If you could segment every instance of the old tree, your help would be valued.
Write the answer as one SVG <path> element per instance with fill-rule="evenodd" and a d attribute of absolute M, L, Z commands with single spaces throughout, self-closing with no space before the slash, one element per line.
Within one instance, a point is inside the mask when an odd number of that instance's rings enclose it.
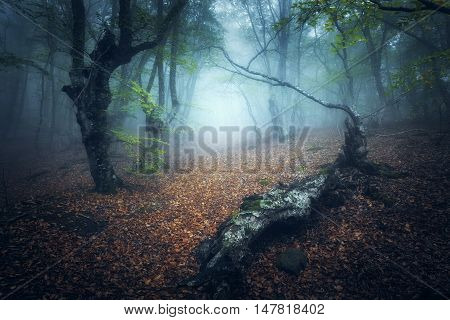
<path fill-rule="evenodd" d="M 95 191 L 103 193 L 110 193 L 115 192 L 117 187 L 122 186 L 122 181 L 116 174 L 109 158 L 110 135 L 108 129 L 107 110 L 111 102 L 111 93 L 109 81 L 113 72 L 119 67 L 128 63 L 139 53 L 156 47 L 163 42 L 175 19 L 186 5 L 188 0 L 178 0 L 174 2 L 170 10 L 158 26 L 155 34 L 151 40 L 135 43 L 134 36 L 132 8 L 131 0 L 120 0 L 118 14 L 118 36 L 109 28 L 105 28 L 101 37 L 90 54 L 85 54 L 87 45 L 86 40 L 86 13 L 83 0 L 72 0 L 72 49 L 71 53 L 72 61 L 72 68 L 70 72 L 71 84 L 63 87 L 63 91 L 72 99 L 76 109 L 76 118 L 81 130 L 82 138 L 86 151 L 92 176 L 95 183 Z"/>

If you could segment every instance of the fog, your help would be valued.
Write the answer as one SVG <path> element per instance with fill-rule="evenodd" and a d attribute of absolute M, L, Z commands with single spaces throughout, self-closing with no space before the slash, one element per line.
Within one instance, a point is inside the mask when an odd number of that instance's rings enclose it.
<path fill-rule="evenodd" d="M 276 125 L 287 132 L 289 127 L 342 128 L 345 112 L 324 107 L 289 87 L 294 86 L 327 103 L 350 105 L 371 125 L 409 120 L 443 121 L 448 110 L 448 65 L 445 53 L 448 43 L 445 31 L 433 34 L 435 45 L 429 44 L 424 29 L 420 24 L 406 32 L 396 27 L 395 16 L 387 15 L 370 30 L 349 15 L 330 25 L 332 17 L 315 12 L 306 2 L 278 1 L 208 1 L 191 1 L 187 8 L 175 39 L 173 31 L 169 30 L 164 46 L 139 53 L 112 71 L 109 81 L 112 99 L 107 109 L 109 130 L 137 137 L 141 127 L 152 123 L 142 106 L 135 85 L 143 89 L 160 108 L 159 120 L 169 127 L 188 126 L 196 130 L 202 127 L 251 126 L 261 129 Z M 82 141 L 76 115 L 77 105 L 61 88 L 71 83 L 72 21 L 70 3 L 63 1 L 49 2 L 47 8 L 35 9 L 31 0 L 20 4 L 11 1 L 0 11 L 1 37 L 1 113 L 2 141 L 17 141 L 35 150 L 37 154 L 65 149 Z M 87 18 L 85 52 L 93 52 L 106 27 L 118 37 L 120 33 L 115 18 L 118 9 L 114 6 L 86 1 Z M 148 1 L 138 0 L 136 6 L 149 17 L 136 19 L 135 43 L 147 38 L 154 31 L 155 25 L 151 17 L 157 14 L 155 5 Z M 445 16 L 436 15 L 428 18 L 427 22 L 431 29 L 449 24 Z M 163 12 L 169 12 L 170 2 L 163 2 Z M 246 67 L 252 61 L 248 70 L 239 69 L 233 63 Z M 158 49 L 162 63 L 158 64 Z M 434 54 L 436 60 L 426 60 Z M 278 81 L 284 81 L 290 85 L 281 85 Z M 427 92 L 435 93 L 431 99 Z"/>

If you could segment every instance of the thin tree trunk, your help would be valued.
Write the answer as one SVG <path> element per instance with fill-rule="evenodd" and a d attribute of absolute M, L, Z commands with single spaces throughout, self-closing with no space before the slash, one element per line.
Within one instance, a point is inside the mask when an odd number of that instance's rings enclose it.
<path fill-rule="evenodd" d="M 174 121 L 177 116 L 179 112 L 180 104 L 177 95 L 177 85 L 176 81 L 177 73 L 177 60 L 179 41 L 179 20 L 177 19 L 174 23 L 172 34 L 171 53 L 170 61 L 170 65 L 169 84 L 171 97 L 172 107 L 171 114 L 168 121 L 170 125 Z"/>
<path fill-rule="evenodd" d="M 160 107 L 163 107 L 165 103 L 165 93 L 164 60 L 164 47 L 163 45 L 158 47 L 156 56 L 156 60 L 158 71 L 158 103 Z M 158 0 L 157 7 L 158 14 L 158 19 L 159 23 L 161 23 L 163 15 L 164 1 L 162 0 Z"/>
<path fill-rule="evenodd" d="M 57 127 L 56 119 L 57 109 L 57 95 L 56 86 L 55 75 L 55 53 L 54 51 L 51 55 L 50 64 L 50 68 L 49 73 L 51 89 L 51 99 L 52 103 L 51 110 L 51 121 L 50 132 L 49 147 L 53 149 L 53 142 L 55 133 L 56 135 Z"/>
<path fill-rule="evenodd" d="M 23 84 L 23 89 L 20 95 L 20 98 L 18 104 L 18 109 L 16 113 L 12 122 L 15 132 L 14 130 L 14 135 L 17 135 L 19 128 L 23 112 L 24 108 L 25 110 L 25 105 L 28 88 L 29 72 L 29 67 L 25 67 L 25 76 Z"/>
<path fill-rule="evenodd" d="M 158 103 L 160 107 L 164 107 L 165 103 L 165 84 L 164 63 L 164 59 L 163 54 L 164 48 L 159 48 L 158 51 L 156 58 L 157 67 L 158 83 Z"/>
<path fill-rule="evenodd" d="M 46 76 L 42 71 L 41 76 L 41 95 L 39 107 L 39 120 L 36 131 L 34 144 L 35 144 L 36 151 L 39 155 L 40 151 L 40 141 L 39 141 L 43 123 L 44 110 L 46 98 L 46 93 L 45 76 Z M 51 59 L 51 53 L 49 53 L 44 67 L 43 70 L 47 70 Z"/>
<path fill-rule="evenodd" d="M 390 122 L 396 119 L 397 116 L 395 111 L 392 106 L 388 104 L 388 102 L 382 78 L 381 68 L 382 58 L 381 48 L 377 48 L 369 28 L 364 26 L 363 29 L 363 33 L 366 39 L 366 44 L 367 50 L 370 55 L 370 64 L 379 100 L 381 105 L 385 107 L 385 111 L 383 115 L 383 122 Z"/>
<path fill-rule="evenodd" d="M 192 108 L 193 99 L 197 82 L 199 73 L 201 71 L 197 70 L 191 77 L 186 90 L 187 90 L 186 96 L 184 100 L 184 108 L 182 118 L 185 121 L 189 118 L 190 112 Z"/>
<path fill-rule="evenodd" d="M 147 92 L 151 91 L 157 72 L 158 80 L 158 102 L 159 108 L 163 108 L 165 103 L 165 93 L 164 70 L 164 49 L 166 41 L 165 39 L 157 48 L 155 60 L 154 64 L 147 88 Z M 150 137 L 158 139 L 160 136 L 164 126 L 161 120 L 156 117 L 155 116 L 154 112 L 146 113 L 145 139 Z M 147 145 L 147 139 L 143 140 L 140 145 L 139 168 L 141 171 L 145 171 L 148 161 L 154 161 L 154 159 L 148 159 Z M 164 2 L 163 0 L 157 0 L 157 15 L 158 23 L 161 23 L 163 18 Z"/>
<path fill-rule="evenodd" d="M 149 60 L 151 56 L 151 52 L 149 51 L 147 51 L 142 54 L 142 55 L 135 72 L 134 79 L 141 87 L 142 85 L 142 74 L 146 65 Z"/>
<path fill-rule="evenodd" d="M 354 86 L 354 81 L 349 64 L 347 45 L 348 45 L 347 36 L 345 31 L 339 23 L 336 15 L 333 18 L 334 23 L 342 38 L 342 43 L 340 43 L 342 50 L 333 45 L 338 55 L 342 62 L 347 80 L 347 92 L 344 92 L 344 104 L 348 104 L 352 105 L 355 103 Z M 350 98 L 350 101 L 347 99 Z M 348 97 L 345 96 L 348 95 Z"/>
<path fill-rule="evenodd" d="M 153 64 L 152 70 L 150 75 L 148 83 L 146 89 L 147 92 L 150 93 L 153 87 L 155 78 L 156 78 L 157 66 L 156 59 Z"/>

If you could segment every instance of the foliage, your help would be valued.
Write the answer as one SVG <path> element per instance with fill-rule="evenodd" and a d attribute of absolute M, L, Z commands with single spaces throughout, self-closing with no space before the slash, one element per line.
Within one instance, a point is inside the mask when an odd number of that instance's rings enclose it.
<path fill-rule="evenodd" d="M 133 165 L 130 171 L 137 171 L 138 167 L 140 172 L 148 174 L 159 172 L 163 168 L 165 161 L 164 154 L 165 156 L 165 151 L 162 146 L 167 145 L 167 143 L 160 139 L 154 138 L 142 137 L 126 133 L 124 130 L 111 130 L 114 137 L 123 144 L 130 158 L 133 159 Z M 145 153 L 146 157 L 143 168 L 138 166 L 141 160 L 141 152 Z"/>
<path fill-rule="evenodd" d="M 302 164 L 303 165 L 299 165 L 297 168 L 297 171 L 301 174 L 305 174 L 307 170 L 307 169 L 306 165 Z"/>
<path fill-rule="evenodd" d="M 181 66 L 188 74 L 193 74 L 198 70 L 199 66 L 197 61 L 191 57 L 186 56 L 184 57 L 178 57 L 177 61 L 177 65 Z"/>
<path fill-rule="evenodd" d="M 133 170 L 139 170 L 145 173 L 155 173 L 161 170 L 165 161 L 164 156 L 165 152 L 163 147 L 168 144 L 162 139 L 145 136 L 139 136 L 131 135 L 121 130 L 112 130 L 113 135 L 123 144 L 130 158 L 134 159 L 134 165 Z M 163 123 L 162 119 L 164 111 L 164 108 L 158 105 L 150 94 L 136 82 L 132 81 L 131 87 L 118 92 L 117 95 L 126 98 L 127 104 L 121 107 L 122 112 L 135 113 L 139 107 L 154 123 Z M 140 164 L 142 152 L 145 156 L 144 167 Z"/>
<path fill-rule="evenodd" d="M 160 118 L 163 112 L 163 107 L 158 105 L 153 98 L 152 95 L 136 82 L 132 81 L 131 84 L 131 89 L 135 99 L 138 102 L 141 109 L 146 115 L 150 115 Z"/>
<path fill-rule="evenodd" d="M 338 49 L 352 46 L 364 40 L 361 30 L 361 24 L 372 28 L 376 27 L 377 23 L 375 18 L 381 14 L 371 6 L 369 6 L 363 1 L 357 1 L 343 0 L 338 2 L 329 0 L 307 0 L 295 2 L 293 6 L 294 10 L 294 14 L 297 18 L 298 23 L 306 22 L 313 27 L 322 26 L 326 32 L 337 31 L 337 26 L 342 25 L 339 31 L 344 31 L 336 34 L 335 44 Z"/>
<path fill-rule="evenodd" d="M 271 180 L 267 178 L 264 178 L 259 180 L 259 184 L 262 186 L 266 186 L 270 185 L 271 181 Z"/>
<path fill-rule="evenodd" d="M 440 51 L 417 59 L 403 67 L 393 75 L 393 81 L 392 88 L 397 89 L 402 88 L 410 90 L 418 86 L 423 86 L 427 88 L 431 88 L 435 86 L 435 78 L 448 76 L 448 72 L 450 68 L 450 49 Z M 439 62 L 439 74 L 435 74 L 435 70 L 432 69 L 433 59 L 435 63 Z"/>

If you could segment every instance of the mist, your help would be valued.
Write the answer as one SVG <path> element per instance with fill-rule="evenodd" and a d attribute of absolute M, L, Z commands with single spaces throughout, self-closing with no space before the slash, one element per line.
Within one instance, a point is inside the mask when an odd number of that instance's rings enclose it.
<path fill-rule="evenodd" d="M 419 299 L 448 298 L 449 251 L 448 221 L 450 94 L 450 7 L 445 1 L 223 0 L 0 0 L 0 242 L 3 246 L 0 270 L 0 299 Z"/>

